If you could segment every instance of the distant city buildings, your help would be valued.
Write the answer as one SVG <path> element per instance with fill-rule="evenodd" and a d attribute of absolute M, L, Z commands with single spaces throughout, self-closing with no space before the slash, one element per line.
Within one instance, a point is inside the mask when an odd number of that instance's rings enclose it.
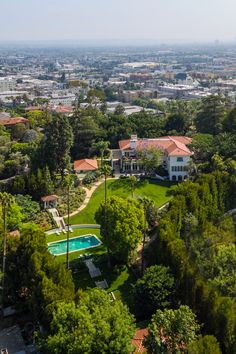
<path fill-rule="evenodd" d="M 26 50 L 20 48 L 17 52 L 9 50 L 2 50 L 0 56 L 0 104 L 8 106 L 15 104 L 15 100 L 22 98 L 36 101 L 42 99 L 47 101 L 50 105 L 55 106 L 61 105 L 70 106 L 78 102 L 85 104 L 88 91 L 94 87 L 113 91 L 113 97 L 107 95 L 107 103 L 116 100 L 127 106 L 125 110 L 127 115 L 131 112 L 138 112 L 137 106 L 143 108 L 140 99 L 148 101 L 159 99 L 183 99 L 188 100 L 204 98 L 212 94 L 220 94 L 230 97 L 234 103 L 236 99 L 236 49 L 232 47 L 221 49 L 220 45 L 201 50 L 189 47 L 179 49 L 177 48 L 153 48 L 149 49 L 135 48 L 122 48 L 109 50 L 105 48 L 72 50 L 68 48 L 64 50 L 54 49 Z M 128 105 L 134 108 L 127 109 Z"/>

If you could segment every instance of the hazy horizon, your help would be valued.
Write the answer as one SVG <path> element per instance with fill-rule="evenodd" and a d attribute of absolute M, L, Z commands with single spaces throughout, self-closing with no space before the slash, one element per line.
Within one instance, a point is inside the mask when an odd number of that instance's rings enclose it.
<path fill-rule="evenodd" d="M 63 1 L 59 0 L 42 0 L 38 3 L 31 0 L 9 0 L 1 4 L 0 41 L 5 42 L 59 41 L 84 42 L 145 42 L 149 42 L 158 44 L 165 43 L 210 43 L 216 40 L 223 42 L 235 42 L 236 34 L 236 24 L 235 20 L 236 4 L 235 0 L 192 0 L 191 5 L 189 0 L 135 0 L 122 0 L 118 2 L 110 0 L 88 0 L 84 1 L 74 0 Z"/>

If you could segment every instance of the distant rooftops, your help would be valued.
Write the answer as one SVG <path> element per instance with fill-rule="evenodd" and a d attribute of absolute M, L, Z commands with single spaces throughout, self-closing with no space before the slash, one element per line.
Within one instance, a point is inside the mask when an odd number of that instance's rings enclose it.
<path fill-rule="evenodd" d="M 29 121 L 25 118 L 21 117 L 15 117 L 13 118 L 0 118 L 0 125 L 5 126 L 11 126 L 21 123 L 25 123 Z"/>

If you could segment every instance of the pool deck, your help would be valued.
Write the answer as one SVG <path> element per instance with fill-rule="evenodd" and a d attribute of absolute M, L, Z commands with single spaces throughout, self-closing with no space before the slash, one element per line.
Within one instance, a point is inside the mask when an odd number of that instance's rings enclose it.
<path fill-rule="evenodd" d="M 69 238 L 69 243 L 72 239 L 72 241 L 76 239 L 92 236 L 99 242 L 97 245 L 90 246 L 75 250 L 72 250 L 68 252 L 70 253 L 86 250 L 84 249 L 89 249 L 97 247 L 103 244 L 102 243 L 102 242 L 96 235 L 92 234 L 86 234 L 84 235 L 83 235 L 72 237 Z M 47 243 L 48 246 L 55 244 L 61 243 L 66 241 L 67 243 L 67 238 L 65 238 L 65 239 L 57 241 L 55 241 Z M 49 247 L 49 251 L 52 255 L 57 256 L 63 255 L 67 253 L 67 252 L 65 252 L 57 254 L 53 254 L 50 250 L 50 248 Z"/>

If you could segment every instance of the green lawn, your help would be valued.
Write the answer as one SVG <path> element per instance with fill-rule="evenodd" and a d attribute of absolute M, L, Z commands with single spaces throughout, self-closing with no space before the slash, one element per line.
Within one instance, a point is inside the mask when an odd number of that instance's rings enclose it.
<path fill-rule="evenodd" d="M 111 269 L 107 268 L 106 255 L 106 248 L 102 245 L 97 247 L 81 251 L 70 253 L 69 258 L 76 289 L 86 289 L 95 287 L 95 281 L 106 279 L 109 285 L 108 292 L 113 291 L 117 299 L 121 299 L 128 305 L 132 303 L 132 288 L 131 284 L 135 282 L 136 278 L 128 267 L 125 266 L 121 267 L 116 266 Z M 139 182 L 134 194 L 135 198 L 146 196 L 154 200 L 157 206 L 161 206 L 172 198 L 171 193 L 175 187 L 174 185 L 168 182 L 153 182 L 144 181 Z M 104 198 L 104 183 L 96 189 L 91 198 L 87 207 L 78 214 L 70 218 L 70 224 L 91 224 L 96 223 L 95 218 L 95 213 Z M 121 179 L 117 180 L 108 180 L 107 185 L 108 197 L 113 195 L 122 197 L 124 198 L 131 197 L 131 190 L 127 179 Z M 102 275 L 95 279 L 92 280 L 87 269 L 82 261 L 78 259 L 78 256 L 84 253 L 89 253 L 94 254 L 94 261 L 101 271 Z M 102 240 L 99 229 L 87 228 L 82 229 L 77 229 L 70 233 L 70 237 L 74 237 L 87 234 L 95 234 Z M 66 239 L 66 234 L 61 233 L 60 235 L 54 234 L 46 236 L 47 242 L 51 242 Z M 57 256 L 58 260 L 65 263 L 67 255 Z"/>
<path fill-rule="evenodd" d="M 156 205 L 160 206 L 164 204 L 171 199 L 171 192 L 176 187 L 169 182 L 155 182 L 149 182 L 145 180 L 138 183 L 136 190 L 135 188 L 134 197 L 136 198 L 145 196 L 155 201 Z M 95 218 L 95 213 L 104 199 L 104 190 L 105 188 L 104 183 L 98 187 L 93 194 L 86 208 L 79 213 L 70 218 L 71 224 L 91 224 L 96 223 Z M 108 196 L 119 196 L 124 198 L 131 197 L 131 191 L 128 179 L 119 179 L 117 180 L 107 180 L 107 188 Z"/>
<path fill-rule="evenodd" d="M 120 267 L 115 267 L 110 269 L 107 267 L 106 250 L 105 246 L 103 245 L 97 247 L 83 250 L 84 251 L 73 252 L 69 254 L 70 267 L 72 268 L 72 272 L 76 289 L 81 289 L 85 290 L 89 288 L 96 288 L 95 281 L 106 279 L 108 283 L 109 287 L 107 290 L 109 292 L 113 291 L 117 299 L 121 299 L 128 304 L 132 303 L 131 284 L 135 282 L 135 278 L 131 271 L 126 266 Z M 92 280 L 86 267 L 82 261 L 78 259 L 79 255 L 84 253 L 89 253 L 94 255 L 94 261 L 101 271 L 102 275 L 95 279 Z M 70 237 L 74 237 L 83 235 L 88 234 L 95 234 L 102 240 L 99 229 L 87 228 L 77 229 L 70 233 Z M 60 235 L 54 234 L 45 236 L 47 243 L 66 239 L 67 234 L 61 233 Z M 62 255 L 56 257 L 58 261 L 65 263 L 66 261 L 66 255 Z"/>
<path fill-rule="evenodd" d="M 107 267 L 107 262 L 104 261 L 104 256 L 97 256 L 95 262 L 101 271 L 102 275 L 96 278 L 92 279 L 89 274 L 87 268 L 80 263 L 80 265 L 76 271 L 73 271 L 73 276 L 76 289 L 81 289 L 85 290 L 87 289 L 96 287 L 95 281 L 100 281 L 106 279 L 109 286 L 107 290 L 108 292 L 112 291 L 117 299 L 121 299 L 123 301 L 128 305 L 132 305 L 132 288 L 131 284 L 135 283 L 136 279 L 132 272 L 127 266 L 110 268 Z M 76 269 L 77 259 L 72 264 L 73 269 Z"/>

